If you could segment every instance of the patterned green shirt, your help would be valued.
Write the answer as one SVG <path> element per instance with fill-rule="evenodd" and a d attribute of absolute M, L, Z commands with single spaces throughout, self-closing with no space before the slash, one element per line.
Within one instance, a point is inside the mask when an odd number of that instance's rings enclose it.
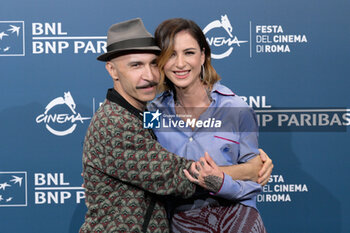
<path fill-rule="evenodd" d="M 146 232 L 169 232 L 169 226 L 164 205 L 159 195 L 173 195 L 188 198 L 195 192 L 195 185 L 188 181 L 184 174 L 182 169 L 188 169 L 192 162 L 167 151 L 152 137 L 151 131 L 143 128 L 141 119 L 136 114 L 134 109 L 123 101 L 121 106 L 118 99 L 122 98 L 115 90 L 109 89 L 106 99 L 92 119 L 85 138 L 83 153 L 83 167 L 87 211 L 84 223 L 79 232 L 142 232 L 142 227 L 145 215 L 153 197 L 155 203 Z M 111 98 L 116 96 L 119 98 Z"/>

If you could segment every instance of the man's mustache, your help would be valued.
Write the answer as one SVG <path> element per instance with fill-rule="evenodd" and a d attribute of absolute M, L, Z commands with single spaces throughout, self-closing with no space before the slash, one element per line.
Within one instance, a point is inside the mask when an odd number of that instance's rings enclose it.
<path fill-rule="evenodd" d="M 150 81 L 150 82 L 146 84 L 141 86 L 137 86 L 136 89 L 150 88 L 151 87 L 159 85 L 158 84 L 158 82 L 156 82 Z"/>

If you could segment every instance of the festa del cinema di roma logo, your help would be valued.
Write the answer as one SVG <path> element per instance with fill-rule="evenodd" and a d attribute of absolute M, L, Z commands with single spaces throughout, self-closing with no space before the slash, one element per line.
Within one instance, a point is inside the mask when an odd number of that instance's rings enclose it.
<path fill-rule="evenodd" d="M 206 39 L 210 46 L 218 47 L 222 47 L 225 46 L 229 48 L 226 51 L 219 54 L 214 54 L 212 51 L 211 57 L 214 59 L 222 59 L 229 56 L 232 52 L 234 49 L 234 45 L 240 46 L 241 43 L 246 43 L 249 41 L 240 41 L 237 37 L 232 35 L 233 28 L 226 14 L 222 16 L 221 17 L 221 21 L 219 20 L 215 20 L 207 25 L 203 30 L 203 32 L 205 35 L 210 31 L 216 28 L 223 28 L 226 32 L 228 34 L 229 38 L 225 37 L 207 37 Z"/>
<path fill-rule="evenodd" d="M 82 117 L 81 114 L 75 111 L 76 105 L 72 96 L 69 91 L 64 93 L 64 97 L 58 97 L 52 100 L 45 108 L 45 112 L 36 117 L 36 123 L 45 123 L 45 126 L 48 131 L 57 136 L 64 136 L 73 133 L 77 126 L 77 122 L 84 123 L 85 120 L 91 119 L 91 117 Z M 63 107 L 60 105 L 67 106 L 71 113 L 70 114 L 66 113 L 61 113 L 57 114 L 57 113 L 52 114 L 50 110 L 56 108 Z M 69 124 L 70 125 L 67 129 L 53 129 L 54 126 L 50 126 L 51 124 L 57 126 L 55 127 L 62 128 L 63 124 L 65 126 Z M 64 111 L 68 110 L 64 107 Z"/>

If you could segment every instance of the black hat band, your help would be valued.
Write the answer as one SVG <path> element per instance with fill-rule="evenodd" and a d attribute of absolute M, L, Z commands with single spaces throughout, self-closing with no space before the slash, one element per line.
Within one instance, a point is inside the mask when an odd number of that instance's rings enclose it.
<path fill-rule="evenodd" d="M 143 47 L 156 46 L 157 46 L 154 39 L 149 37 L 150 38 L 139 38 L 126 40 L 118 42 L 116 42 L 108 46 L 107 47 L 107 52 L 111 52 L 111 51 L 129 48 Z"/>

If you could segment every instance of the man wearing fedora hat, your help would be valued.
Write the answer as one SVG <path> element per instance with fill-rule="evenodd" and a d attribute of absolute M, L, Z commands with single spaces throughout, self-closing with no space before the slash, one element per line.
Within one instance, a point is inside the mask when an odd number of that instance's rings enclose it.
<path fill-rule="evenodd" d="M 147 101 L 154 99 L 159 78 L 159 73 L 156 60 L 160 50 L 150 33 L 148 33 L 140 19 L 134 19 L 113 25 L 108 30 L 107 43 L 107 52 L 98 57 L 98 60 L 106 62 L 106 68 L 113 80 L 114 87 L 108 90 L 106 99 L 95 114 L 91 121 L 84 141 L 83 158 L 83 172 L 87 210 L 84 224 L 80 227 L 80 232 L 169 232 L 169 227 L 165 209 L 160 195 L 174 195 L 186 198 L 191 196 L 195 191 L 195 185 L 186 178 L 182 170 L 187 169 L 194 174 L 194 163 L 167 151 L 159 145 L 152 130 L 143 128 L 143 118 L 142 113 L 145 108 Z M 196 174 L 202 177 L 206 175 L 217 176 L 219 182 L 208 189 L 214 192 L 218 191 L 223 181 L 223 173 L 216 168 L 209 174 Z"/>

